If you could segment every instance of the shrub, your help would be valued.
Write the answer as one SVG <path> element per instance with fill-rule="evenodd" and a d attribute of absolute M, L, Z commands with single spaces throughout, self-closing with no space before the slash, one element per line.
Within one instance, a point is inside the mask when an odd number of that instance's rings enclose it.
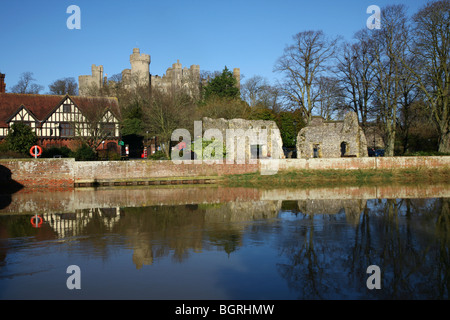
<path fill-rule="evenodd" d="M 30 127 L 24 123 L 20 122 L 15 122 L 17 123 L 13 123 L 10 129 L 6 138 L 7 148 L 11 151 L 17 152 L 23 154 L 23 155 L 28 154 L 31 147 L 36 144 L 37 137 Z"/>
<path fill-rule="evenodd" d="M 52 147 L 44 149 L 42 153 L 42 158 L 52 158 L 57 155 L 59 155 L 64 158 L 67 158 L 71 156 L 72 152 L 68 147 L 64 146 L 62 147 Z"/>
<path fill-rule="evenodd" d="M 71 156 L 75 158 L 75 160 L 80 161 L 89 161 L 96 160 L 96 154 L 88 145 L 84 144 L 83 144 L 75 151 L 71 153 Z"/>
<path fill-rule="evenodd" d="M 157 151 L 153 154 L 148 156 L 148 159 L 153 160 L 168 160 L 165 153 L 162 151 Z"/>

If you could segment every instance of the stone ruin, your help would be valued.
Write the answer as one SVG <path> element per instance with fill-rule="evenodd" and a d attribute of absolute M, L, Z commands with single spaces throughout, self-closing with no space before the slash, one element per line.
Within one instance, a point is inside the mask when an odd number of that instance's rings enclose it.
<path fill-rule="evenodd" d="M 368 157 L 367 145 L 367 141 L 364 133 L 362 129 L 359 125 L 357 114 L 354 112 L 348 112 L 343 121 L 326 121 L 321 117 L 312 117 L 310 124 L 298 133 L 296 146 L 298 158 L 328 158 L 351 157 Z"/>
<path fill-rule="evenodd" d="M 253 120 L 235 119 L 227 120 L 223 118 L 213 119 L 204 117 L 202 120 L 203 133 L 210 129 L 216 129 L 222 136 L 223 142 L 227 148 L 227 159 L 240 160 L 245 160 L 246 163 L 253 159 L 280 159 L 285 157 L 282 148 L 283 144 L 279 129 L 274 121 L 258 120 Z"/>

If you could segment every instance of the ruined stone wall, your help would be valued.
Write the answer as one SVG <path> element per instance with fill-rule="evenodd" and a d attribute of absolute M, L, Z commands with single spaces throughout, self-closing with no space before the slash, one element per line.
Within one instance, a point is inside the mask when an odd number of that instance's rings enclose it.
<path fill-rule="evenodd" d="M 357 115 L 353 111 L 346 114 L 344 121 L 325 121 L 320 117 L 314 117 L 309 126 L 305 127 L 298 133 L 297 140 L 297 154 L 298 158 L 337 158 L 343 156 L 364 157 L 368 157 L 367 146 L 367 142 L 363 131 L 359 125 Z"/>
<path fill-rule="evenodd" d="M 228 120 L 222 118 L 218 119 L 204 118 L 202 119 L 203 131 L 212 129 L 216 129 L 220 131 L 223 137 L 223 141 L 227 148 L 227 159 L 242 160 L 246 162 L 252 159 L 256 159 L 255 148 L 252 149 L 252 145 L 260 145 L 259 158 L 267 158 L 280 159 L 285 157 L 282 148 L 283 144 L 279 129 L 274 121 L 234 119 Z M 227 135 L 227 129 L 229 133 L 235 132 L 236 136 Z"/>

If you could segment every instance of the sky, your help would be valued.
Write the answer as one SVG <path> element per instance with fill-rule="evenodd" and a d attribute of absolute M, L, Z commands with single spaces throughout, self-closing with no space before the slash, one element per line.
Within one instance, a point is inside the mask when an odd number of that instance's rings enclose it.
<path fill-rule="evenodd" d="M 376 5 L 381 8 L 390 4 L 405 4 L 411 16 L 426 4 L 426 0 L 231 0 L 130 0 L 126 1 L 84 0 L 0 0 L 0 72 L 6 74 L 5 80 L 7 92 L 18 82 L 23 72 L 32 72 L 36 83 L 46 87 L 41 93 L 47 93 L 49 84 L 58 79 L 72 77 L 78 81 L 78 75 L 91 75 L 91 64 L 103 65 L 105 74 L 109 77 L 131 67 L 129 57 L 134 48 L 140 48 L 140 52 L 151 55 L 150 74 L 162 76 L 178 59 L 183 66 L 200 65 L 200 71 L 222 71 L 226 65 L 229 69 L 240 68 L 242 81 L 256 75 L 264 77 L 273 84 L 282 76 L 273 72 L 274 65 L 296 33 L 309 30 L 322 30 L 328 37 L 339 36 L 346 40 L 351 40 L 355 32 L 366 27 L 366 22 L 371 14 L 366 12 L 369 5 Z M 80 7 L 81 29 L 68 29 L 67 20 L 72 16 L 66 10 L 71 4 Z"/>

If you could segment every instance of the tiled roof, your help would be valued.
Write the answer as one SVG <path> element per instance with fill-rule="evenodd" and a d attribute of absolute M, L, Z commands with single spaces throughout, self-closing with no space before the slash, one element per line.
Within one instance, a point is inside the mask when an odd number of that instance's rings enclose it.
<path fill-rule="evenodd" d="M 13 117 L 22 105 L 30 112 L 31 112 L 38 121 L 44 121 L 54 112 L 56 108 L 60 106 L 64 100 L 68 97 L 73 101 L 80 110 L 87 118 L 92 119 L 101 116 L 106 108 L 109 108 L 116 117 L 120 119 L 120 112 L 117 98 L 91 97 L 51 95 L 27 94 L 4 93 L 0 93 L 0 127 L 7 127 L 7 120 Z"/>

